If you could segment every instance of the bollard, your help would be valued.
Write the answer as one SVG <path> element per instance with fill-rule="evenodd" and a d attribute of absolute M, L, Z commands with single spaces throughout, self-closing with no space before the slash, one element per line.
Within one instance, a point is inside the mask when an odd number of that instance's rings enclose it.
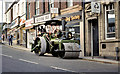
<path fill-rule="evenodd" d="M 116 54 L 116 60 L 119 61 L 119 47 L 117 47 L 115 48 Z"/>

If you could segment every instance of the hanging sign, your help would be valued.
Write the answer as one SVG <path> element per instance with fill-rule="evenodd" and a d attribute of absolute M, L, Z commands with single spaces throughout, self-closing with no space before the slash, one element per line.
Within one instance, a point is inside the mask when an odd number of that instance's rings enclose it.
<path fill-rule="evenodd" d="M 91 2 L 91 8 L 93 13 L 100 13 L 100 3 L 96 2 Z"/>

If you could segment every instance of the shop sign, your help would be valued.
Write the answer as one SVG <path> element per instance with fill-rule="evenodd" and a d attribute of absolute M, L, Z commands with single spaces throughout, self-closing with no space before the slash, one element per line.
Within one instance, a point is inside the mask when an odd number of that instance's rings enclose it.
<path fill-rule="evenodd" d="M 18 17 L 16 20 L 11 23 L 11 28 L 13 28 L 17 26 L 18 24 Z"/>
<path fill-rule="evenodd" d="M 81 16 L 80 15 L 76 15 L 74 16 L 67 17 L 66 16 L 65 21 L 68 21 L 79 20 L 81 19 Z"/>
<path fill-rule="evenodd" d="M 33 18 L 30 19 L 25 22 L 25 26 L 26 28 L 31 27 L 33 22 Z"/>
<path fill-rule="evenodd" d="M 35 18 L 35 23 L 38 23 L 46 21 L 51 20 L 51 14 L 47 14 L 42 16 L 36 17 Z"/>
<path fill-rule="evenodd" d="M 51 13 L 59 13 L 59 12 L 58 8 L 51 8 Z"/>
<path fill-rule="evenodd" d="M 25 22 L 25 16 L 21 18 L 20 19 L 20 26 L 22 26 Z"/>
<path fill-rule="evenodd" d="M 100 13 L 100 3 L 96 2 L 91 2 L 91 8 L 93 13 Z"/>
<path fill-rule="evenodd" d="M 62 18 L 64 18 L 66 22 L 79 20 L 82 20 L 82 11 L 78 11 L 80 12 L 77 12 L 69 14 L 62 15 L 55 18 L 53 19 L 56 20 L 60 20 L 61 22 Z"/>

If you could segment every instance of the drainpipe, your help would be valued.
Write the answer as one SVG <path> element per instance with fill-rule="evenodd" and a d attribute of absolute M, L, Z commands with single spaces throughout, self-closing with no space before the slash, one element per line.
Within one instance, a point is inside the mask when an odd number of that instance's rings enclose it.
<path fill-rule="evenodd" d="M 26 1 L 26 21 L 27 19 L 27 0 Z M 26 31 L 26 49 L 27 47 L 27 29 Z"/>
<path fill-rule="evenodd" d="M 2 1 L 2 24 L 1 28 L 2 28 L 0 31 L 3 32 L 3 0 Z"/>
<path fill-rule="evenodd" d="M 84 49 L 83 47 L 84 50 L 83 52 L 85 57 L 86 53 L 84 52 L 86 52 L 85 45 L 85 0 L 83 0 L 82 7 L 83 5 L 83 22 L 84 34 Z"/>

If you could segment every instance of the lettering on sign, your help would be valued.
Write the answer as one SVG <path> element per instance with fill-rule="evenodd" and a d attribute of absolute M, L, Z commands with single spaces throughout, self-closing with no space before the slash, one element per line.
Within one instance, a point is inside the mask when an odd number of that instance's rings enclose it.
<path fill-rule="evenodd" d="M 81 19 L 81 16 L 80 15 L 76 15 L 74 16 L 66 17 L 65 21 L 70 21 L 77 20 Z"/>
<path fill-rule="evenodd" d="M 47 15 L 40 16 L 35 18 L 35 23 L 42 22 L 46 21 L 51 20 L 51 14 L 47 14 Z"/>

